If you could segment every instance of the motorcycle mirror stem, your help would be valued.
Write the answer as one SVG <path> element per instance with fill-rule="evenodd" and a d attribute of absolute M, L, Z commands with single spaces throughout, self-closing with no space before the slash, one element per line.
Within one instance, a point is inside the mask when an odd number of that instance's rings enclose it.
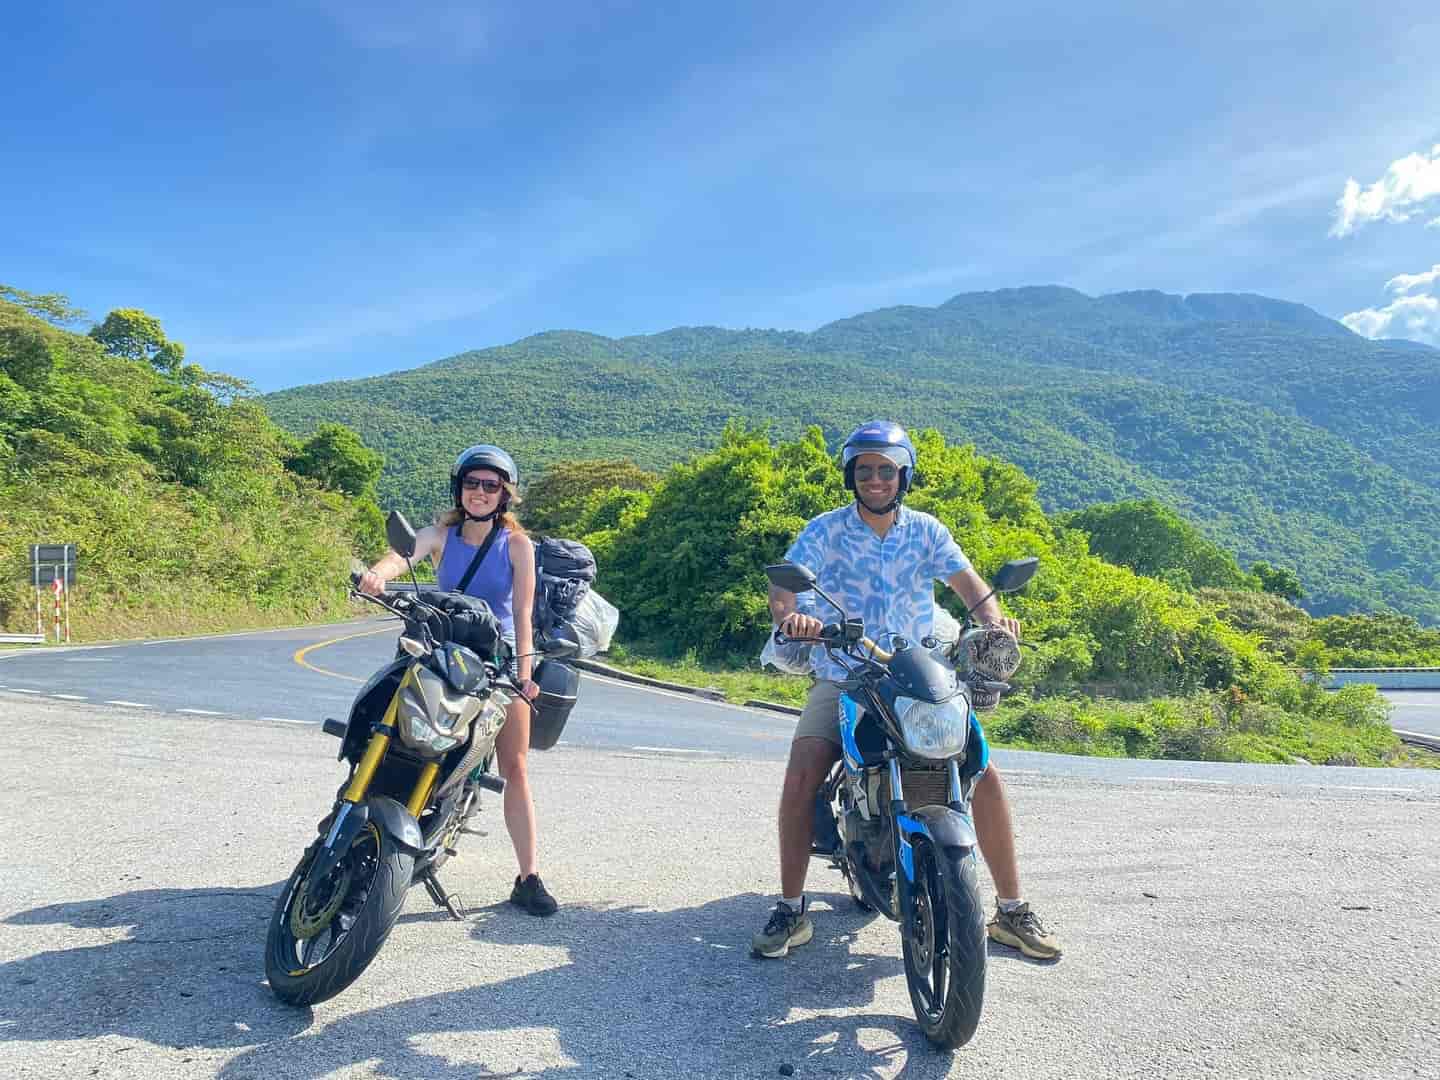
<path fill-rule="evenodd" d="M 967 610 L 963 622 L 964 625 L 969 625 L 974 614 L 974 612 L 996 594 L 996 590 L 993 586 L 985 596 L 972 607 Z"/>
<path fill-rule="evenodd" d="M 811 588 L 833 608 L 840 614 L 842 623 L 847 620 L 848 616 L 844 609 L 833 599 L 816 585 Z"/>

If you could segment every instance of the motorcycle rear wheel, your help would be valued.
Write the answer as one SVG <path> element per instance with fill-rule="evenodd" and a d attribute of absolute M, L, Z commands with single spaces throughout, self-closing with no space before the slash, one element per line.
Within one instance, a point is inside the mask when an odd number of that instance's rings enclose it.
<path fill-rule="evenodd" d="M 344 990 L 362 974 L 382 947 L 399 916 L 412 875 L 413 857 L 402 851 L 371 821 L 357 837 L 338 870 L 346 894 L 337 901 L 333 896 L 310 899 L 306 879 L 315 849 L 303 856 L 278 898 L 266 942 L 266 974 L 273 993 L 288 1004 L 303 1006 L 325 1001 Z"/>
<path fill-rule="evenodd" d="M 951 1050 L 969 1042 L 977 1029 L 983 1005 L 987 951 L 983 915 L 978 893 L 974 850 L 950 849 L 939 851 L 930 842 L 917 838 L 914 848 L 915 881 L 912 890 L 914 934 L 906 933 L 902 925 L 902 950 L 907 984 L 917 1021 L 930 1041 Z"/>

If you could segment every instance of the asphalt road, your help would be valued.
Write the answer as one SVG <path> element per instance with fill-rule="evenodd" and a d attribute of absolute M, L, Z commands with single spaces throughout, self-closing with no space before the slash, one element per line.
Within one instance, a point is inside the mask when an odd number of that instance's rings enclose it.
<path fill-rule="evenodd" d="M 397 622 L 365 619 L 354 623 L 236 635 L 0 653 L 0 695 L 66 701 L 75 709 L 105 704 L 136 712 L 169 711 L 225 723 L 248 719 L 283 725 L 318 726 L 325 716 L 343 717 L 362 682 L 393 655 Z M 795 721 L 791 716 L 705 701 L 690 695 L 640 687 L 587 673 L 582 676 L 579 700 L 560 745 L 682 756 L 723 756 L 783 762 Z M 1440 771 L 1355 769 L 1107 759 L 997 751 L 993 759 L 1005 770 L 1133 784 L 1190 783 L 1221 787 L 1254 782 L 1312 789 L 1338 787 L 1421 795 L 1440 793 Z M 1440 703 L 1440 694 L 1417 695 Z"/>
<path fill-rule="evenodd" d="M 1440 691 L 1406 691 L 1384 691 L 1384 696 L 1392 703 L 1391 724 L 1396 730 L 1416 733 L 1440 738 Z"/>
<path fill-rule="evenodd" d="M 260 948 L 273 898 L 340 778 L 329 740 L 305 725 L 88 703 L 0 691 L 6 781 L 0 788 L 0 1076 L 7 1078 L 386 1077 L 443 1080 L 488 1076 L 644 1078 L 793 1076 L 1099 1078 L 1124 1077 L 1433 1077 L 1440 1036 L 1440 981 L 1433 943 L 1440 902 L 1440 792 L 1407 773 L 1372 771 L 1365 786 L 1283 784 L 1231 772 L 1226 785 L 1055 773 L 1043 756 L 1009 772 L 1027 894 L 1064 938 L 1065 958 L 1046 966 L 993 950 L 984 1019 L 974 1042 L 954 1055 L 933 1052 L 913 1027 L 894 925 L 853 910 L 830 871 L 812 872 L 816 941 L 782 962 L 749 959 L 748 937 L 763 921 L 775 887 L 773 814 L 782 767 L 777 760 L 563 746 L 533 762 L 544 875 L 564 906 L 553 920 L 535 920 L 502 903 L 514 865 L 492 800 L 489 837 L 469 838 L 445 876 L 478 910 L 463 924 L 439 916 L 417 892 L 373 968 L 339 998 L 307 1011 L 280 1006 L 263 983 Z M 1358 771 L 1292 769 L 1301 778 Z"/>

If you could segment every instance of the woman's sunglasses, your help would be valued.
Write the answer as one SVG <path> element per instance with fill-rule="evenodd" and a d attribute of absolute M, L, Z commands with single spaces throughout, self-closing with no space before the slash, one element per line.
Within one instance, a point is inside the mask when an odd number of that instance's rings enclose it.
<path fill-rule="evenodd" d="M 868 481 L 878 474 L 879 479 L 886 482 L 894 480 L 897 474 L 897 467 L 891 464 L 886 464 L 878 466 L 862 465 L 856 467 L 855 472 L 856 479 L 862 482 Z"/>
<path fill-rule="evenodd" d="M 464 490 L 471 491 L 480 490 L 488 494 L 496 494 L 502 489 L 503 484 L 500 480 L 492 478 L 468 476 L 462 479 L 461 485 Z"/>

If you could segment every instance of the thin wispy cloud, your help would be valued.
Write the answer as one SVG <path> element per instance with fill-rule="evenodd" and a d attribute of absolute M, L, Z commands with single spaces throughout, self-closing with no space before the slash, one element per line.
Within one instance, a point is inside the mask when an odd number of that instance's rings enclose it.
<path fill-rule="evenodd" d="M 431 57 L 469 58 L 483 51 L 490 43 L 492 16 L 482 5 L 466 0 L 447 0 L 400 5 L 376 3 L 369 0 L 323 0 L 317 7 L 331 19 L 350 42 L 365 49 L 419 52 Z"/>
<path fill-rule="evenodd" d="M 1440 144 L 1436 144 L 1427 154 L 1416 152 L 1392 162 L 1381 179 L 1364 188 L 1353 178 L 1347 180 L 1344 191 L 1336 205 L 1336 217 L 1329 234 L 1335 237 L 1348 236 L 1367 223 L 1378 221 L 1405 222 L 1416 216 L 1422 205 L 1440 198 Z M 1434 227 L 1440 217 L 1428 223 Z"/>
<path fill-rule="evenodd" d="M 1436 264 L 1428 271 L 1393 276 L 1386 284 L 1385 289 L 1394 299 L 1384 307 L 1363 309 L 1343 316 L 1341 322 L 1355 332 L 1369 338 L 1404 338 L 1440 347 L 1440 264 Z"/>

